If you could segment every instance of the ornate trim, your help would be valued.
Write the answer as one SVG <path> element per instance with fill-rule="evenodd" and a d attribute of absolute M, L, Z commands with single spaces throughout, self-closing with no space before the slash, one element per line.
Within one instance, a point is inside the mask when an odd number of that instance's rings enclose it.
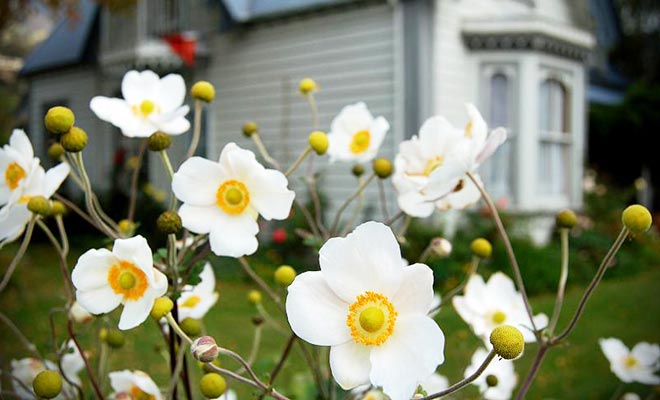
<path fill-rule="evenodd" d="M 535 33 L 484 34 L 478 33 L 463 33 L 463 39 L 465 44 L 470 50 L 493 51 L 509 50 L 516 51 L 537 51 L 583 62 L 587 60 L 589 53 L 589 49 L 543 34 Z"/>

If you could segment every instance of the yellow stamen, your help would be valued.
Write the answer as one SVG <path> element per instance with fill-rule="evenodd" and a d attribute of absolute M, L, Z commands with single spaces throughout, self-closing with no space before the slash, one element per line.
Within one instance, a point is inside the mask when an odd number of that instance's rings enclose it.
<path fill-rule="evenodd" d="M 506 314 L 503 312 L 498 310 L 493 314 L 492 319 L 495 324 L 502 324 L 506 319 Z"/>
<path fill-rule="evenodd" d="M 224 212 L 231 214 L 241 214 L 246 208 L 250 201 L 250 196 L 246 186 L 242 182 L 235 180 L 227 180 L 220 185 L 216 193 L 216 203 Z"/>
<path fill-rule="evenodd" d="M 121 294 L 124 298 L 124 300 L 136 300 L 141 298 L 146 291 L 148 284 L 146 274 L 134 264 L 131 262 L 122 260 L 117 264 L 111 266 L 108 273 L 107 279 L 109 284 L 116 294 Z"/>
<path fill-rule="evenodd" d="M 10 190 L 14 190 L 18 187 L 19 183 L 26 175 L 25 171 L 18 163 L 14 162 L 9 164 L 5 172 L 5 178 L 6 184 Z"/>
<path fill-rule="evenodd" d="M 347 317 L 346 323 L 350 330 L 353 340 L 357 343 L 369 346 L 374 345 L 378 346 L 382 344 L 392 335 L 397 316 L 398 315 L 393 306 L 385 296 L 381 294 L 368 291 L 363 294 L 356 297 L 356 301 L 349 306 L 349 313 Z"/>
<path fill-rule="evenodd" d="M 130 391 L 131 397 L 134 400 L 154 400 L 156 397 L 145 392 L 138 387 L 136 386 L 132 386 Z"/>
<path fill-rule="evenodd" d="M 196 295 L 193 295 L 189 297 L 180 305 L 180 307 L 187 308 L 193 308 L 202 301 L 200 297 Z"/>
<path fill-rule="evenodd" d="M 631 355 L 627 355 L 624 360 L 624 365 L 625 363 L 626 368 L 631 369 L 629 368 L 634 368 L 639 363 L 637 359 Z"/>
<path fill-rule="evenodd" d="M 427 161 L 424 171 L 424 176 L 428 176 L 436 169 L 441 166 L 444 162 L 444 157 L 440 155 L 438 155 Z"/>
<path fill-rule="evenodd" d="M 367 130 L 363 130 L 354 134 L 352 140 L 350 144 L 350 149 L 352 153 L 357 154 L 362 153 L 368 149 L 370 142 L 370 132 Z"/>
<path fill-rule="evenodd" d="M 466 137 L 471 138 L 472 136 L 473 123 L 471 119 L 466 125 L 464 134 L 465 136 Z"/>
<path fill-rule="evenodd" d="M 153 101 L 149 100 L 144 100 L 138 105 L 133 105 L 132 110 L 134 114 L 139 116 L 146 117 L 155 112 L 159 113 L 160 109 Z"/>

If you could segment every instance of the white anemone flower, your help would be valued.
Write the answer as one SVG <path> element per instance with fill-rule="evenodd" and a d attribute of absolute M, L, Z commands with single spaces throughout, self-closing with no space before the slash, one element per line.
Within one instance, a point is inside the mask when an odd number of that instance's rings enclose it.
<path fill-rule="evenodd" d="M 480 392 L 484 399 L 489 400 L 506 400 L 510 399 L 517 384 L 518 379 L 514 369 L 513 362 L 496 357 L 490 363 L 483 372 L 472 384 L 478 386 Z M 489 353 L 485 348 L 478 348 L 472 356 L 471 363 L 466 369 L 464 375 L 466 378 L 472 375 L 481 365 L 487 357 Z"/>
<path fill-rule="evenodd" d="M 328 135 L 329 146 L 328 153 L 332 161 L 338 160 L 343 161 L 368 162 L 375 157 L 390 127 L 388 121 L 382 116 L 374 118 L 364 102 L 360 102 L 352 105 L 345 106 L 333 120 L 331 124 L 331 130 Z"/>
<path fill-rule="evenodd" d="M 625 346 L 621 340 L 615 338 L 599 339 L 600 347 L 610 363 L 611 370 L 621 381 L 626 383 L 637 382 L 650 385 L 660 385 L 660 377 L 654 374 L 660 369 L 660 346 L 657 344 L 652 344 L 645 342 L 641 342 L 637 344 L 630 350 Z"/>
<path fill-rule="evenodd" d="M 158 387 L 148 374 L 142 371 L 136 370 L 123 370 L 109 373 L 110 384 L 116 396 L 119 394 L 129 394 L 131 399 L 141 399 L 162 400 L 163 397 Z"/>
<path fill-rule="evenodd" d="M 454 307 L 463 320 L 470 326 L 474 333 L 482 339 L 486 345 L 490 348 L 489 337 L 493 329 L 504 324 L 514 326 L 520 330 L 526 342 L 532 342 L 536 340 L 521 294 L 517 291 L 513 282 L 509 277 L 501 272 L 496 272 L 489 279 L 486 284 L 480 275 L 474 274 L 470 277 L 464 291 L 464 295 L 453 297 L 453 303 Z M 536 328 L 541 329 L 547 326 L 548 319 L 545 314 L 540 313 L 533 317 Z"/>
<path fill-rule="evenodd" d="M 170 74 L 162 78 L 152 71 L 148 70 L 140 72 L 134 70 L 126 73 L 123 78 L 121 88 L 123 99 L 97 96 L 91 100 L 90 107 L 97 117 L 112 124 L 121 130 L 126 137 L 147 137 L 158 131 L 173 135 L 178 135 L 190 130 L 190 123 L 185 117 L 189 110 L 188 106 L 183 104 L 186 93 L 185 83 L 180 74 Z"/>
<path fill-rule="evenodd" d="M 27 204 L 32 196 L 42 196 L 48 199 L 56 192 L 71 171 L 67 163 L 62 163 L 46 171 L 40 165 L 39 159 L 33 157 L 33 148 L 24 131 L 14 130 L 10 139 L 10 144 L 0 150 L 0 170 L 4 170 L 5 178 L 0 184 L 0 205 L 5 204 L 0 210 L 0 247 L 18 238 L 24 231 L 30 219 L 32 214 L 27 208 Z"/>
<path fill-rule="evenodd" d="M 444 360 L 444 335 L 440 328 L 427 314 L 433 299 L 433 273 L 425 264 L 401 265 L 400 247 L 390 227 L 373 221 L 359 226 L 345 238 L 330 238 L 320 250 L 320 271 L 306 272 L 297 276 L 288 290 L 286 309 L 289 322 L 294 332 L 305 341 L 318 346 L 330 346 L 330 367 L 335 381 L 346 390 L 368 384 L 380 387 L 393 400 L 410 400 L 419 382 L 431 375 Z"/>
<path fill-rule="evenodd" d="M 5 179 L 0 180 L 0 206 L 7 204 L 14 204 L 19 202 L 34 173 L 41 169 L 39 159 L 34 157 L 34 153 L 32 145 L 24 130 L 14 129 L 10 137 L 8 144 L 0 148 L 0 171 Z"/>
<path fill-rule="evenodd" d="M 216 284 L 215 276 L 211 264 L 206 262 L 200 276 L 201 281 L 196 286 L 186 285 L 177 301 L 178 307 L 178 315 L 180 321 L 186 318 L 201 319 L 218 300 L 218 292 L 215 290 Z"/>
<path fill-rule="evenodd" d="M 469 144 L 463 132 L 455 128 L 443 116 L 436 116 L 426 120 L 420 129 L 419 134 L 399 144 L 399 152 L 395 158 L 395 172 L 392 181 L 398 194 L 397 199 L 400 207 L 406 214 L 417 217 L 429 217 L 435 208 L 443 210 L 464 208 L 479 200 L 480 195 L 476 187 L 465 177 L 465 165 L 470 153 Z"/>
<path fill-rule="evenodd" d="M 80 256 L 72 272 L 72 280 L 76 290 L 77 301 L 86 309 L 93 314 L 107 313 L 117 308 L 120 304 L 124 304 L 118 328 L 124 330 L 134 328 L 146 320 L 153 306 L 155 299 L 164 295 L 168 286 L 166 276 L 153 267 L 152 252 L 145 238 L 139 235 L 131 238 L 115 240 L 112 251 L 105 249 L 91 249 Z"/>
<path fill-rule="evenodd" d="M 280 171 L 267 169 L 257 161 L 253 152 L 241 148 L 234 143 L 229 143 L 223 148 L 218 163 L 199 157 L 193 157 L 185 161 L 173 176 L 172 189 L 176 197 L 184 203 L 178 210 L 184 227 L 197 234 L 208 233 L 211 250 L 218 256 L 240 257 L 254 253 L 258 246 L 256 235 L 260 231 L 256 220 L 259 214 L 267 220 L 282 220 L 288 218 L 295 193 L 287 188 L 288 180 Z"/>

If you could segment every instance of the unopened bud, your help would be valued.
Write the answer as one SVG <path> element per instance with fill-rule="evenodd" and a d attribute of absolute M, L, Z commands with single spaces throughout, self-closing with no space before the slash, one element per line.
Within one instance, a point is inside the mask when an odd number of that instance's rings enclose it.
<path fill-rule="evenodd" d="M 627 207 L 623 212 L 622 217 L 622 221 L 625 227 L 635 234 L 645 233 L 650 227 L 652 223 L 652 217 L 648 209 L 641 205 L 637 204 Z"/>
<path fill-rule="evenodd" d="M 217 398 L 221 396 L 225 393 L 227 386 L 225 379 L 218 373 L 212 372 L 204 375 L 200 381 L 200 389 L 202 393 L 206 398 L 213 399 Z"/>
<path fill-rule="evenodd" d="M 431 248 L 435 254 L 436 254 L 440 257 L 446 257 L 450 255 L 452 251 L 452 245 L 450 241 L 441 237 L 437 237 L 431 240 Z"/>
<path fill-rule="evenodd" d="M 299 86 L 299 91 L 304 95 L 314 92 L 318 90 L 318 86 L 317 84 L 313 79 L 309 78 L 305 78 L 300 81 Z"/>
<path fill-rule="evenodd" d="M 78 323 L 87 323 L 93 319 L 93 315 L 90 313 L 75 300 L 69 311 L 69 315 L 71 319 Z"/>
<path fill-rule="evenodd" d="M 211 362 L 217 358 L 219 352 L 217 347 L 216 342 L 213 337 L 209 336 L 203 336 L 194 340 L 191 346 L 191 351 L 195 359 L 202 362 L 206 363 Z"/>
<path fill-rule="evenodd" d="M 147 140 L 147 146 L 150 151 L 156 152 L 165 150 L 169 148 L 171 144 L 171 137 L 165 133 L 160 131 L 158 131 L 149 136 Z"/>
<path fill-rule="evenodd" d="M 254 305 L 261 303 L 262 299 L 262 294 L 257 290 L 250 290 L 247 297 L 249 302 Z"/>
<path fill-rule="evenodd" d="M 35 392 L 39 398 L 52 399 L 59 395 L 62 389 L 62 378 L 58 372 L 51 370 L 44 370 L 37 375 L 34 380 L 32 385 Z"/>
<path fill-rule="evenodd" d="M 160 297 L 155 300 L 152 309 L 150 313 L 151 317 L 157 320 L 159 320 L 169 313 L 173 308 L 173 302 L 170 298 L 166 297 Z"/>
<path fill-rule="evenodd" d="M 364 174 L 365 170 L 363 165 L 361 164 L 355 164 L 352 168 L 352 174 L 357 177 L 359 177 Z"/>
<path fill-rule="evenodd" d="M 67 209 L 65 205 L 60 201 L 55 200 L 50 202 L 50 210 L 52 215 L 64 215 L 67 211 Z"/>
<path fill-rule="evenodd" d="M 209 82 L 205 81 L 198 81 L 192 86 L 191 91 L 191 96 L 194 98 L 208 103 L 213 101 L 215 97 L 215 89 L 213 85 Z"/>
<path fill-rule="evenodd" d="M 329 145 L 329 141 L 326 133 L 321 131 L 315 131 L 310 134 L 308 138 L 308 142 L 310 146 L 317 154 L 317 155 L 321 155 L 325 154 L 327 150 Z"/>
<path fill-rule="evenodd" d="M 43 196 L 31 196 L 27 204 L 28 210 L 34 213 L 42 216 L 46 216 L 50 215 L 51 210 L 49 201 Z"/>
<path fill-rule="evenodd" d="M 510 360 L 514 359 L 522 353 L 524 349 L 524 338 L 521 332 L 515 327 L 508 325 L 500 325 L 491 332 L 490 341 L 496 354 L 505 359 Z"/>
<path fill-rule="evenodd" d="M 57 106 L 49 109 L 44 118 L 44 125 L 49 132 L 56 134 L 61 134 L 67 132 L 72 127 L 75 122 L 75 115 L 69 108 L 61 106 Z"/>
<path fill-rule="evenodd" d="M 294 268 L 289 265 L 283 265 L 278 267 L 274 273 L 274 278 L 275 282 L 284 287 L 290 286 L 294 280 L 296 276 L 296 272 Z"/>
<path fill-rule="evenodd" d="M 498 380 L 497 376 L 490 374 L 486 376 L 486 382 L 489 387 L 494 387 L 498 385 Z"/>
<path fill-rule="evenodd" d="M 125 343 L 125 337 L 123 333 L 117 329 L 107 329 L 105 337 L 105 341 L 111 348 L 116 349 L 121 348 Z"/>
<path fill-rule="evenodd" d="M 258 125 L 254 122 L 249 121 L 251 122 L 247 122 L 243 125 L 242 130 L 243 135 L 247 137 L 251 137 L 252 135 L 258 131 Z"/>
<path fill-rule="evenodd" d="M 184 319 L 184 320 L 180 322 L 180 327 L 183 331 L 185 333 L 189 336 L 194 337 L 198 336 L 201 332 L 202 328 L 201 323 L 198 319 L 194 319 L 189 317 Z"/>
<path fill-rule="evenodd" d="M 492 247 L 491 243 L 487 240 L 483 238 L 478 238 L 473 240 L 470 246 L 472 253 L 476 256 L 480 258 L 489 258 L 492 253 Z"/>
<path fill-rule="evenodd" d="M 74 126 L 60 136 L 60 142 L 64 149 L 68 152 L 79 152 L 83 150 L 87 144 L 88 140 L 88 134 L 82 129 Z"/>
<path fill-rule="evenodd" d="M 182 221 L 179 215 L 174 211 L 169 210 L 164 212 L 158 217 L 157 222 L 157 227 L 159 231 L 165 234 L 176 234 L 181 230 L 182 226 Z"/>
<path fill-rule="evenodd" d="M 65 150 L 63 146 L 58 142 L 55 142 L 50 145 L 48 149 L 47 153 L 50 158 L 54 160 L 58 160 L 65 154 Z"/>
<path fill-rule="evenodd" d="M 388 178 L 392 174 L 393 168 L 391 161 L 385 158 L 379 158 L 373 161 L 373 168 L 374 172 L 379 178 L 384 179 Z"/>
<path fill-rule="evenodd" d="M 577 223 L 577 216 L 573 211 L 568 209 L 564 209 L 557 214 L 556 219 L 556 225 L 560 228 L 565 228 L 569 229 L 574 227 Z"/>

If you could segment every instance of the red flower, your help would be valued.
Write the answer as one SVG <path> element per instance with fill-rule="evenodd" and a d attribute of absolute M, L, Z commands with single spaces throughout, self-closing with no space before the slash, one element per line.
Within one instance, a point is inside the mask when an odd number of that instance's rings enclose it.
<path fill-rule="evenodd" d="M 275 243 L 280 244 L 285 242 L 287 238 L 287 233 L 285 229 L 283 228 L 279 228 L 274 230 L 272 234 L 272 238 Z"/>

